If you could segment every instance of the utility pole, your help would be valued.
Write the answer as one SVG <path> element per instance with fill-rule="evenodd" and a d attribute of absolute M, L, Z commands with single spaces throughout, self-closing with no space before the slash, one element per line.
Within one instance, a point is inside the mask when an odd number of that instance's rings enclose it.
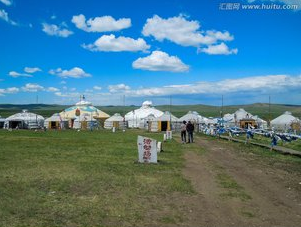
<path fill-rule="evenodd" d="M 269 94 L 269 114 L 268 125 L 270 128 L 271 114 L 271 98 Z"/>

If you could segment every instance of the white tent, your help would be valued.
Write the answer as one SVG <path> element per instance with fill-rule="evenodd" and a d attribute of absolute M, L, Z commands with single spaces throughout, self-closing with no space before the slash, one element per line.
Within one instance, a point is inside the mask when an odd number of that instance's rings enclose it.
<path fill-rule="evenodd" d="M 28 129 L 35 129 L 42 128 L 44 125 L 44 117 L 43 117 L 40 115 L 33 113 L 28 112 L 27 110 L 24 110 L 20 113 L 18 113 L 6 118 L 5 123 L 5 128 L 9 128 Z"/>
<path fill-rule="evenodd" d="M 44 123 L 44 127 L 48 128 L 49 129 L 64 129 L 68 128 L 68 119 L 63 119 L 60 115 L 59 113 L 56 113 L 54 114 L 50 117 L 46 119 L 45 119 Z"/>
<path fill-rule="evenodd" d="M 159 110 L 152 106 L 152 102 L 150 101 L 145 101 L 140 108 L 129 112 L 125 115 L 125 121 L 129 122 L 128 123 L 128 127 L 133 128 L 138 128 L 140 125 L 140 121 L 144 122 L 144 120 L 142 120 L 151 114 L 153 114 L 156 118 L 164 114 L 163 113 L 163 112 Z"/>
<path fill-rule="evenodd" d="M 267 122 L 257 116 L 255 116 L 241 108 L 232 114 L 230 114 L 228 113 L 224 115 L 223 120 L 225 121 L 225 125 L 229 127 L 239 126 L 240 125 L 240 121 L 244 119 L 251 119 L 256 121 L 258 128 L 262 128 L 266 129 L 267 127 Z"/>
<path fill-rule="evenodd" d="M 113 127 L 118 128 L 125 129 L 126 127 L 126 122 L 124 118 L 125 117 L 122 117 L 119 113 L 115 113 L 114 115 L 109 118 L 105 120 L 104 124 L 104 128 L 108 129 L 112 129 Z"/>
<path fill-rule="evenodd" d="M 139 127 L 141 129 L 151 130 L 151 123 L 156 119 L 155 115 L 151 114 L 149 115 L 145 118 L 141 119 Z"/>
<path fill-rule="evenodd" d="M 173 127 L 172 124 L 179 121 L 179 119 L 170 113 L 171 112 L 165 111 L 163 115 L 154 119 L 151 124 L 151 131 L 155 132 L 158 131 L 169 131 L 174 128 Z"/>
<path fill-rule="evenodd" d="M 276 129 L 279 130 L 287 130 L 291 128 L 292 126 L 292 124 L 299 124 L 300 126 L 300 120 L 296 117 L 293 116 L 291 112 L 286 111 L 285 113 L 279 116 L 271 121 L 271 127 Z"/>
<path fill-rule="evenodd" d="M 180 118 L 179 119 L 180 122 L 187 121 L 185 122 L 191 121 L 193 123 L 205 123 L 204 119 L 205 118 L 200 115 L 199 114 L 198 112 L 194 111 L 189 111 L 189 112 Z"/>

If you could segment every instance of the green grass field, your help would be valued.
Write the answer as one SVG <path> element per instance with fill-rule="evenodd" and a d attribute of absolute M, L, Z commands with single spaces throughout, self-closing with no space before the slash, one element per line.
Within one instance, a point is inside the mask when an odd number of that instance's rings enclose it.
<path fill-rule="evenodd" d="M 136 140 L 139 133 L 160 140 L 163 134 L 149 134 L 133 130 L 122 132 L 113 133 L 109 131 L 49 131 L 45 132 L 23 131 L 12 131 L 0 130 L 1 145 L 0 150 L 0 226 L 137 226 L 141 226 L 150 223 L 159 226 L 165 223 L 179 223 L 185 219 L 182 213 L 173 203 L 173 198 L 178 195 L 187 196 L 194 193 L 190 182 L 184 179 L 181 172 L 183 166 L 182 149 L 177 142 L 170 142 L 164 143 L 164 151 L 158 155 L 159 164 L 139 164 L 135 162 L 138 158 Z"/>

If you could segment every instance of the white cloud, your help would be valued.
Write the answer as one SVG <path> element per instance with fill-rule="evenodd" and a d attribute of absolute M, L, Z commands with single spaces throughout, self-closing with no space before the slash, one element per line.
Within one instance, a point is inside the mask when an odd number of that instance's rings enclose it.
<path fill-rule="evenodd" d="M 76 91 L 78 89 L 74 88 L 71 88 L 68 90 L 72 91 Z"/>
<path fill-rule="evenodd" d="M 232 49 L 230 50 L 228 46 L 224 43 L 222 42 L 221 44 L 215 45 L 209 45 L 208 47 L 199 49 L 198 52 L 202 52 L 206 53 L 210 55 L 224 55 L 237 54 L 238 50 L 239 49 Z"/>
<path fill-rule="evenodd" d="M 98 91 L 102 89 L 102 87 L 98 86 L 94 86 L 93 88 L 94 90 L 98 90 Z"/>
<path fill-rule="evenodd" d="M 22 90 L 25 92 L 34 92 L 43 91 L 44 89 L 44 87 L 38 84 L 31 83 L 27 83 L 26 85 L 22 87 Z"/>
<path fill-rule="evenodd" d="M 18 25 L 17 23 L 9 18 L 8 14 L 5 10 L 1 9 L 0 10 L 0 19 L 1 19 L 12 25 L 16 25 L 14 26 Z"/>
<path fill-rule="evenodd" d="M 122 84 L 119 84 L 115 85 L 109 85 L 108 88 L 111 93 L 115 93 L 125 91 L 130 90 L 130 87 L 128 85 Z"/>
<path fill-rule="evenodd" d="M 63 80 L 63 81 L 60 82 L 60 84 L 66 84 L 67 82 Z"/>
<path fill-rule="evenodd" d="M 77 100 L 79 96 L 83 94 L 76 92 L 68 92 L 64 93 L 60 92 L 55 92 L 54 94 L 57 96 L 62 97 L 73 98 L 77 98 Z"/>
<path fill-rule="evenodd" d="M 0 87 L 0 96 L 2 96 L 6 94 L 14 94 L 19 92 L 19 88 L 15 87 L 9 87 L 11 88 L 1 89 Z"/>
<path fill-rule="evenodd" d="M 32 77 L 32 75 L 21 73 L 19 73 L 15 71 L 10 71 L 9 74 L 9 76 L 16 78 L 19 77 Z"/>
<path fill-rule="evenodd" d="M 65 38 L 73 34 L 73 32 L 72 31 L 67 29 L 65 23 L 63 23 L 59 26 L 52 24 L 42 23 L 43 28 L 42 30 L 47 34 L 51 36 L 63 37 Z"/>
<path fill-rule="evenodd" d="M 139 58 L 132 63 L 133 68 L 138 69 L 153 71 L 161 71 L 180 72 L 185 72 L 189 70 L 189 66 L 183 63 L 178 57 L 174 56 L 170 56 L 166 53 L 161 51 L 153 51 L 149 56 L 141 58 Z"/>
<path fill-rule="evenodd" d="M 213 82 L 208 82 L 202 81 L 191 84 L 175 85 L 171 85 L 160 87 L 143 88 L 141 89 L 127 91 L 127 96 L 132 96 L 136 97 L 143 96 L 161 96 L 174 95 L 209 94 L 222 94 L 242 92 L 242 93 L 249 92 L 256 92 L 254 93 L 265 92 L 278 91 L 283 92 L 283 91 L 295 88 L 301 88 L 301 76 L 294 77 L 287 75 L 269 75 L 265 76 L 248 77 L 236 79 L 229 79 Z"/>
<path fill-rule="evenodd" d="M 36 67 L 31 67 L 33 68 L 29 67 L 25 67 L 24 70 L 26 73 L 33 73 L 37 72 L 42 71 L 40 68 Z"/>
<path fill-rule="evenodd" d="M 136 40 L 129 37 L 127 37 L 121 36 L 116 38 L 115 35 L 111 34 L 112 35 L 103 35 L 92 44 L 85 45 L 85 44 L 82 45 L 84 48 L 93 51 L 103 51 L 107 52 L 111 51 L 114 52 L 127 51 L 134 52 L 141 51 L 145 51 L 150 48 L 150 46 L 146 44 L 145 40 L 141 38 L 139 38 Z"/>
<path fill-rule="evenodd" d="M 57 92 L 60 90 L 58 88 L 52 87 L 48 87 L 46 90 L 46 91 L 51 92 Z"/>
<path fill-rule="evenodd" d="M 12 5 L 13 1 L 11 0 L 0 0 L 0 2 L 1 2 L 7 6 L 8 6 Z"/>
<path fill-rule="evenodd" d="M 127 18 L 123 18 L 116 20 L 112 17 L 110 16 L 106 16 L 91 18 L 86 21 L 85 15 L 81 14 L 80 15 L 74 16 L 72 17 L 72 21 L 75 25 L 78 28 L 87 32 L 101 32 L 118 31 L 123 29 L 128 28 L 131 26 L 131 19 Z"/>
<path fill-rule="evenodd" d="M 53 69 L 49 71 L 50 74 L 60 76 L 58 77 L 67 78 L 80 78 L 91 77 L 91 74 L 87 73 L 82 69 L 78 67 L 75 67 L 69 70 L 63 70 L 60 68 L 53 70 Z"/>
<path fill-rule="evenodd" d="M 227 31 L 223 32 L 212 30 L 207 31 L 207 32 L 199 30 L 201 26 L 198 21 L 189 21 L 182 15 L 165 19 L 158 16 L 159 15 L 155 15 L 151 18 L 148 18 L 146 23 L 143 28 L 142 32 L 144 36 L 152 36 L 159 41 L 168 40 L 180 45 L 185 46 L 190 46 L 199 47 L 202 45 L 208 45 L 216 43 L 219 41 L 230 41 L 235 38 Z"/>

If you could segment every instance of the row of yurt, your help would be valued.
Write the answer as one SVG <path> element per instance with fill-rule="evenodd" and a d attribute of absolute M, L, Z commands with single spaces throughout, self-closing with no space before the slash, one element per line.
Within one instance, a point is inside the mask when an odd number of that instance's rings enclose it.
<path fill-rule="evenodd" d="M 128 123 L 128 127 L 131 128 L 138 128 L 142 125 L 144 126 L 147 122 L 147 118 L 151 115 L 152 115 L 156 118 L 157 118 L 163 115 L 163 112 L 159 110 L 152 106 L 152 102 L 150 101 L 145 101 L 140 108 L 129 112 L 125 115 L 125 121 L 129 122 Z"/>
<path fill-rule="evenodd" d="M 122 117 L 119 113 L 115 113 L 114 115 L 109 118 L 105 120 L 104 124 L 104 128 L 107 129 L 113 129 L 111 128 L 120 129 L 125 129 L 127 126 L 127 122 L 126 122 L 124 117 Z"/>
<path fill-rule="evenodd" d="M 43 117 L 40 115 L 33 113 L 26 111 L 28 110 L 24 110 L 20 113 L 18 113 L 11 116 L 5 119 L 4 128 L 21 129 L 35 129 L 42 128 L 44 125 L 44 117 Z"/>
<path fill-rule="evenodd" d="M 285 113 L 272 120 L 270 123 L 272 128 L 273 128 L 276 130 L 283 130 L 281 131 L 293 130 L 300 131 L 301 122 L 299 118 L 293 116 L 291 112 L 286 111 Z"/>

